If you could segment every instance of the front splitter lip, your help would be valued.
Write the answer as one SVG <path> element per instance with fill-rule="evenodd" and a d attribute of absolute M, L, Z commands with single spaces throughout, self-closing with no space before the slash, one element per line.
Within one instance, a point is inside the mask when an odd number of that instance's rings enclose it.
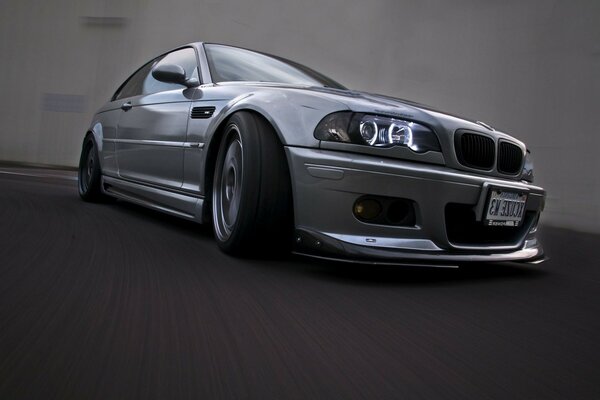
<path fill-rule="evenodd" d="M 536 240 L 533 246 L 528 246 L 529 242 L 525 242 L 523 248 L 517 250 L 501 252 L 490 250 L 486 251 L 485 246 L 478 250 L 466 251 L 433 251 L 405 250 L 364 246 L 342 241 L 320 233 L 303 229 L 297 229 L 294 253 L 298 255 L 334 261 L 364 264 L 435 267 L 458 267 L 458 264 L 473 263 L 520 262 L 538 264 L 546 260 L 542 247 Z"/>
<path fill-rule="evenodd" d="M 447 268 L 459 268 L 458 263 L 434 263 L 402 261 L 389 261 L 375 260 L 353 259 L 337 257 L 325 256 L 294 251 L 291 254 L 318 260 L 332 262 L 339 262 L 343 263 L 364 265 L 387 266 L 414 267 Z"/>

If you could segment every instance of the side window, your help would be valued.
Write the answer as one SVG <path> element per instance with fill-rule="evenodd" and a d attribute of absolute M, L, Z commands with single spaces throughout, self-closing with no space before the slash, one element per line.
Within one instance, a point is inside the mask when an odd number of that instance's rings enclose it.
<path fill-rule="evenodd" d="M 134 96 L 141 95 L 143 91 L 143 84 L 149 75 L 152 68 L 156 63 L 158 59 L 154 59 L 145 65 L 136 72 L 124 83 L 113 97 L 113 100 L 117 100 Z"/>
<path fill-rule="evenodd" d="M 183 49 L 177 50 L 166 55 L 151 67 L 154 68 L 166 64 L 175 64 L 184 68 L 187 78 L 198 78 L 197 60 L 195 51 L 191 48 L 185 48 Z M 142 94 L 149 94 L 166 91 L 183 88 L 186 86 L 172 83 L 167 83 L 158 81 L 152 77 L 151 73 L 148 73 L 145 78 L 142 84 Z"/>

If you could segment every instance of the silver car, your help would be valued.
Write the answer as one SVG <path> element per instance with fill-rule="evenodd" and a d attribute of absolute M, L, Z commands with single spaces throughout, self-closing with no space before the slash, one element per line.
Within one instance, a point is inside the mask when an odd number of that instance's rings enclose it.
<path fill-rule="evenodd" d="M 358 262 L 422 265 L 449 265 L 470 261 L 515 261 L 540 262 L 545 256 L 535 233 L 545 199 L 545 190 L 533 184 L 532 160 L 524 143 L 485 124 L 453 116 L 410 101 L 350 90 L 319 73 L 297 63 L 275 56 L 221 44 L 193 43 L 158 56 L 134 72 L 95 115 L 84 139 L 79 170 L 79 193 L 86 202 L 115 197 L 201 223 L 212 223 L 218 247 L 230 254 L 293 252 L 316 257 Z"/>

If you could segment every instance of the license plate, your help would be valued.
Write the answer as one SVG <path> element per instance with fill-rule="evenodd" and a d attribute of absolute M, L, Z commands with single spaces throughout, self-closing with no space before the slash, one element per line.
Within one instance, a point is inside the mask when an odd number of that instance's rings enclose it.
<path fill-rule="evenodd" d="M 486 215 L 484 221 L 485 225 L 490 226 L 519 226 L 522 222 L 525 211 L 527 198 L 527 194 L 512 191 L 493 189 L 490 193 L 486 209 Z"/>

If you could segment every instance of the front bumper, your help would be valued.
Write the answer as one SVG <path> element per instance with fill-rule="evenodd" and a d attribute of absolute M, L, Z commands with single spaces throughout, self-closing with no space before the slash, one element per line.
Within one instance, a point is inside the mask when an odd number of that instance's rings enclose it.
<path fill-rule="evenodd" d="M 543 260 L 543 250 L 535 235 L 539 216 L 544 206 L 545 192 L 542 188 L 521 182 L 476 175 L 439 166 L 328 150 L 286 147 L 293 182 L 296 235 L 295 251 L 302 254 L 350 261 L 404 264 L 452 264 L 463 262 L 533 261 Z M 465 208 L 479 219 L 482 213 L 488 190 L 492 187 L 516 190 L 527 193 L 526 213 L 527 217 L 521 227 L 507 236 L 506 240 L 481 241 L 477 238 L 456 240 L 448 216 L 452 205 Z M 408 199 L 415 203 L 416 224 L 409 226 L 397 226 L 366 223 L 354 217 L 353 210 L 354 202 L 363 195 Z"/>

